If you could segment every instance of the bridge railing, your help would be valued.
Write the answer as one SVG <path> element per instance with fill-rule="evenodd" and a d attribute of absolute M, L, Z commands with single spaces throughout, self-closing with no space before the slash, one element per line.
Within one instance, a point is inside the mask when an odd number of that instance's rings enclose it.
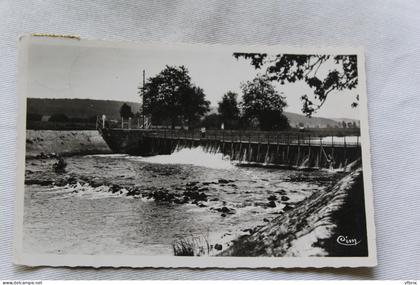
<path fill-rule="evenodd" d="M 291 145 L 309 145 L 338 146 L 360 146 L 360 136 L 358 130 L 347 132 L 354 135 L 341 136 L 337 135 L 344 131 L 334 131 L 328 130 L 304 132 L 290 131 L 284 132 L 249 130 L 206 130 L 203 135 L 200 129 L 186 129 L 154 128 L 145 129 L 139 122 L 135 123 L 133 120 L 125 121 L 102 120 L 98 115 L 96 127 L 101 133 L 103 128 L 134 130 L 138 129 L 145 133 L 145 136 L 152 137 L 172 139 L 195 140 L 212 140 L 222 142 L 232 142 Z"/>
<path fill-rule="evenodd" d="M 343 146 L 360 146 L 360 136 L 344 136 L 340 137 L 336 136 L 326 136 L 324 133 L 323 136 L 313 134 L 309 134 L 294 132 L 276 132 L 224 130 L 207 130 L 204 134 L 198 129 L 188 130 L 166 129 L 148 129 L 143 131 L 145 132 L 145 136 L 160 138 L 184 140 L 201 140 L 225 142 L 233 142 L 271 144 L 296 145 L 304 145 Z"/>

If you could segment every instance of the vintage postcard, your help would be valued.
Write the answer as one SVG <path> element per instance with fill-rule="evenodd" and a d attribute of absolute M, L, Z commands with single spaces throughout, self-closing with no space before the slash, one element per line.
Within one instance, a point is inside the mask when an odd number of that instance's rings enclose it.
<path fill-rule="evenodd" d="M 19 150 L 14 262 L 28 266 L 201 267 L 242 268 L 311 267 L 356 267 L 376 265 L 376 257 L 364 59 L 363 50 L 358 48 L 297 48 L 277 46 L 245 46 L 133 43 L 125 43 L 43 35 L 21 37 L 19 41 Z"/>

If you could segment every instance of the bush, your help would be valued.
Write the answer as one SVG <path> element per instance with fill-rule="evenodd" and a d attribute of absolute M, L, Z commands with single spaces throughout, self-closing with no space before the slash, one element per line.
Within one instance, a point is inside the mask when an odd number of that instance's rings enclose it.
<path fill-rule="evenodd" d="M 203 125 L 208 129 L 220 129 L 221 127 L 222 120 L 221 119 L 221 115 L 215 114 L 211 114 L 206 116 L 205 117 L 203 120 Z"/>
<path fill-rule="evenodd" d="M 61 114 L 55 114 L 51 115 L 51 116 L 48 121 L 51 122 L 68 122 L 69 120 L 68 116 L 64 114 L 60 113 Z"/>
<path fill-rule="evenodd" d="M 27 113 L 27 122 L 36 121 L 41 121 L 42 117 L 42 115 L 41 114 L 33 113 Z"/>
<path fill-rule="evenodd" d="M 186 239 L 180 239 L 182 240 L 178 240 L 174 241 L 172 245 L 175 257 L 176 256 L 194 256 L 194 244 L 190 241 Z"/>
<path fill-rule="evenodd" d="M 176 240 L 172 243 L 173 251 L 175 256 L 197 256 L 210 255 L 211 251 L 211 247 L 207 239 L 203 237 L 193 237 L 189 238 L 181 238 Z"/>

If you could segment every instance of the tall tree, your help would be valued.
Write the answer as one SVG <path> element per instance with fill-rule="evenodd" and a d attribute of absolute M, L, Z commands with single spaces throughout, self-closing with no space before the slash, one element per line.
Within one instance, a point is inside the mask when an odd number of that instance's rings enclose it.
<path fill-rule="evenodd" d="M 233 127 L 234 123 L 239 119 L 240 113 L 239 105 L 237 99 L 238 95 L 233 92 L 229 91 L 223 95 L 222 99 L 218 104 L 218 112 L 220 113 L 222 120 L 227 126 L 228 127 Z"/>
<path fill-rule="evenodd" d="M 126 119 L 130 119 L 128 118 L 133 117 L 133 114 L 131 108 L 128 104 L 125 103 L 121 106 L 120 110 L 120 114 L 121 118 Z"/>
<path fill-rule="evenodd" d="M 250 59 L 252 65 L 257 69 L 266 68 L 266 75 L 270 81 L 277 81 L 283 84 L 287 82 L 291 83 L 303 80 L 313 91 L 313 95 L 301 94 L 302 106 L 302 112 L 308 116 L 310 116 L 322 107 L 330 93 L 334 91 L 349 90 L 356 88 L 358 83 L 357 59 L 357 55 L 316 55 L 280 54 L 270 56 L 265 53 L 233 53 L 235 58 L 241 58 Z M 352 104 L 352 107 L 356 107 L 360 96 L 356 95 L 355 100 Z M 328 69 L 321 72 L 322 66 L 328 65 Z"/>
<path fill-rule="evenodd" d="M 263 130 L 282 130 L 290 127 L 287 118 L 283 114 L 283 108 L 287 105 L 284 97 L 279 94 L 267 78 L 263 76 L 259 76 L 251 81 L 241 84 L 241 88 L 243 93 L 243 101 L 241 104 L 244 118 L 250 121 L 257 119 L 260 127 Z"/>
<path fill-rule="evenodd" d="M 181 97 L 179 98 L 180 116 L 181 120 L 186 123 L 191 127 L 193 126 L 194 122 L 196 122 L 204 115 L 209 111 L 210 102 L 205 99 L 205 94 L 203 89 L 199 87 L 195 86 L 190 86 L 181 91 Z"/>
<path fill-rule="evenodd" d="M 191 83 L 191 78 L 187 69 L 185 66 L 166 66 L 160 73 L 153 77 L 149 78 L 141 89 L 141 94 L 143 97 L 144 113 L 152 116 L 152 121 L 161 123 L 166 121 L 170 121 L 173 127 L 178 121 L 187 120 L 189 124 L 207 112 L 209 108 L 209 101 L 205 101 L 205 95 L 203 89 L 195 86 Z"/>

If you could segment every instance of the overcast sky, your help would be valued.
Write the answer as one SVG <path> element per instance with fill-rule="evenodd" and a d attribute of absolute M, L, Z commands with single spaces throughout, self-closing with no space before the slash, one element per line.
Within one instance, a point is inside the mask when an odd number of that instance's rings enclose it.
<path fill-rule="evenodd" d="M 167 44 L 163 44 L 158 47 L 139 46 L 132 48 L 127 46 L 121 47 L 87 45 L 82 41 L 75 44 L 73 39 L 72 44 L 49 45 L 44 42 L 31 44 L 29 50 L 28 97 L 43 98 L 84 98 L 140 102 L 136 89 L 142 82 L 142 70 L 146 70 L 146 78 L 157 75 L 166 65 L 185 65 L 189 70 L 193 83 L 204 89 L 206 95 L 212 106 L 216 106 L 224 93 L 230 90 L 240 94 L 240 83 L 254 78 L 262 70 L 255 70 L 248 60 L 241 59 L 237 60 L 232 55 L 235 50 L 225 49 L 196 49 L 175 48 Z M 356 95 L 355 91 L 341 91 L 330 95 L 323 107 L 315 116 L 335 118 L 359 118 L 359 110 L 350 107 Z M 282 85 L 275 83 L 277 90 L 285 95 L 288 105 L 286 111 L 302 114 L 300 96 L 304 94 L 312 94 L 312 90 L 303 82 Z M 332 64 L 324 68 L 329 69 L 335 68 Z"/>

